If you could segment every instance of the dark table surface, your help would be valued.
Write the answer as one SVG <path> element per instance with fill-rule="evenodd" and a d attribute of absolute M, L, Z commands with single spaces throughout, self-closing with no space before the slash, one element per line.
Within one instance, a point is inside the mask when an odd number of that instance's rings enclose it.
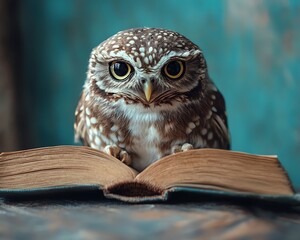
<path fill-rule="evenodd" d="M 113 201 L 94 199 L 46 199 L 14 200 L 0 199 L 0 239 L 109 239 L 158 239 L 162 238 L 171 239 L 295 239 L 300 240 L 300 208 L 288 209 L 284 207 L 252 206 L 254 205 L 207 201 L 195 203 L 178 202 L 158 204 L 129 204 Z"/>

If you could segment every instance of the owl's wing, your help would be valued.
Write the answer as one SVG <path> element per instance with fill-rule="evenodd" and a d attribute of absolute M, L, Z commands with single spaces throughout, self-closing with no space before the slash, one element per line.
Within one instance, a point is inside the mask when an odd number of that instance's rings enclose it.
<path fill-rule="evenodd" d="M 86 129 L 85 118 L 85 114 L 84 105 L 83 105 L 85 97 L 84 93 L 82 93 L 80 97 L 80 99 L 75 112 L 75 121 L 74 125 L 75 137 L 75 141 L 77 142 L 82 141 L 86 146 L 87 144 L 84 139 L 85 139 Z"/>
<path fill-rule="evenodd" d="M 220 146 L 225 149 L 230 149 L 230 134 L 228 128 L 227 116 L 226 109 L 225 101 L 223 96 L 219 90 L 213 85 L 209 91 L 209 98 L 213 100 L 212 115 L 210 119 L 210 125 L 213 131 L 217 136 L 219 140 Z"/>

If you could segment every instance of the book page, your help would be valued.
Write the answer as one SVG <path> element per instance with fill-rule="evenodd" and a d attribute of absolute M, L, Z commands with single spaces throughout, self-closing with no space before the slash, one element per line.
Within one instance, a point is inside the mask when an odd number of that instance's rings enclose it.
<path fill-rule="evenodd" d="M 60 146 L 56 147 L 48 147 L 0 154 L 0 188 L 17 189 L 39 188 L 46 187 L 72 185 L 77 185 L 96 184 L 101 186 L 110 185 L 122 181 L 132 181 L 137 172 L 124 164 L 115 158 L 97 150 L 91 148 L 80 146 Z"/>
<path fill-rule="evenodd" d="M 261 156 L 225 150 L 209 149 L 198 149 L 175 154 L 165 157 L 151 165 L 136 177 L 136 181 L 140 181 L 147 182 L 159 187 L 166 189 L 177 186 L 190 186 L 194 187 L 198 185 L 200 187 L 205 185 L 220 189 L 231 191 L 236 191 L 269 194 L 294 194 L 288 177 L 277 159 L 269 156 Z"/>

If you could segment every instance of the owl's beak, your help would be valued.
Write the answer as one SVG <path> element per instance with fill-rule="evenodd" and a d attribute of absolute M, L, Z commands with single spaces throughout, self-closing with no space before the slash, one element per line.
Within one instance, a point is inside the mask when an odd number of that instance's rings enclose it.
<path fill-rule="evenodd" d="M 151 98 L 153 88 L 152 85 L 151 81 L 146 81 L 144 84 L 144 92 L 147 102 L 148 100 L 148 103 Z"/>

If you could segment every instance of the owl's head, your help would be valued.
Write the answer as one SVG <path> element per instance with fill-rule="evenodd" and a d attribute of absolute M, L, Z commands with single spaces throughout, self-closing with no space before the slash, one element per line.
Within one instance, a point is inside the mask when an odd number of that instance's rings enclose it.
<path fill-rule="evenodd" d="M 186 38 L 178 33 L 168 30 L 153 28 L 139 28 L 122 31 L 109 38 L 94 49 L 91 54 L 86 84 L 89 88 L 92 95 L 100 97 L 110 101 L 117 101 L 122 99 L 129 104 L 141 104 L 146 108 L 150 108 L 165 105 L 171 105 L 176 102 L 182 102 L 197 95 L 197 98 L 201 98 L 201 93 L 207 84 L 208 78 L 206 63 L 201 51 L 196 45 Z"/>

